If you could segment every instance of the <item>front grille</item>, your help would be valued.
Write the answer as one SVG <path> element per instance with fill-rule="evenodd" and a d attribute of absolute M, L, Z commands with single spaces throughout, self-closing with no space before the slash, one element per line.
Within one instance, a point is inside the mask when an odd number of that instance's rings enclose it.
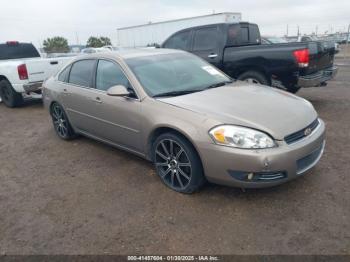
<path fill-rule="evenodd" d="M 297 160 L 297 174 L 302 174 L 316 164 L 319 159 L 320 158 L 324 148 L 325 143 L 323 142 L 317 149 L 310 154 L 305 157 L 301 158 L 302 159 Z"/>
<path fill-rule="evenodd" d="M 309 125 L 301 130 L 300 130 L 285 137 L 284 139 L 287 144 L 291 144 L 300 140 L 307 136 L 305 133 L 305 130 L 309 128 L 311 129 L 311 133 L 312 132 L 316 129 L 319 124 L 319 120 L 317 119 L 314 121 Z"/>

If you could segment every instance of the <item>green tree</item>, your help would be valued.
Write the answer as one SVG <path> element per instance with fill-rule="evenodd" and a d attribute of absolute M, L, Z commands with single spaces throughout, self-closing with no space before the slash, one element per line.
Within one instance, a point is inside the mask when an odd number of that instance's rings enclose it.
<path fill-rule="evenodd" d="M 96 37 L 92 36 L 88 39 L 87 43 L 87 47 L 92 47 L 96 48 L 101 47 L 108 45 L 111 45 L 111 41 L 110 38 L 106 37 Z"/>
<path fill-rule="evenodd" d="M 47 39 L 43 41 L 43 44 L 45 52 L 50 53 L 56 53 L 67 52 L 69 51 L 68 40 L 62 37 L 57 36 L 52 38 L 47 38 Z"/>

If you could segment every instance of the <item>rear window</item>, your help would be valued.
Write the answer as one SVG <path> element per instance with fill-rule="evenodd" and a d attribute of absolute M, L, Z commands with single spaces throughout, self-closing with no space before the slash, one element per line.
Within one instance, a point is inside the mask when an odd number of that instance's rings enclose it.
<path fill-rule="evenodd" d="M 260 44 L 261 41 L 259 29 L 257 25 L 251 24 L 234 24 L 229 26 L 228 30 L 227 45 L 229 46 L 250 45 L 256 44 Z"/>
<path fill-rule="evenodd" d="M 18 59 L 27 58 L 31 58 L 40 57 L 40 55 L 36 49 L 32 44 L 20 43 L 16 44 L 0 44 L 0 60 Z"/>
<path fill-rule="evenodd" d="M 74 63 L 70 72 L 69 79 L 69 83 L 85 87 L 92 87 L 92 79 L 94 72 L 95 64 L 95 60 L 82 60 Z"/>
<path fill-rule="evenodd" d="M 258 26 L 253 24 L 250 24 L 249 27 L 249 42 L 253 44 L 255 43 L 257 44 L 261 42 L 260 33 Z"/>

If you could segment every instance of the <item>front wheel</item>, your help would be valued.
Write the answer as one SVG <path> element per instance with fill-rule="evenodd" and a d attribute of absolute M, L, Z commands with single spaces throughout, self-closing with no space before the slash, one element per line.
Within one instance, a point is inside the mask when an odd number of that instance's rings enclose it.
<path fill-rule="evenodd" d="M 287 88 L 287 91 L 294 94 L 298 92 L 299 91 L 301 87 L 295 86 Z"/>
<path fill-rule="evenodd" d="M 197 153 L 191 143 L 181 136 L 174 133 L 167 133 L 159 136 L 154 143 L 153 148 L 153 156 L 156 172 L 166 186 L 178 192 L 185 193 L 192 193 L 200 188 L 205 183 L 205 179 L 201 162 Z"/>
<path fill-rule="evenodd" d="M 13 88 L 11 84 L 6 80 L 2 80 L 1 82 L 0 80 L 0 95 L 1 99 L 7 107 L 13 108 L 21 105 L 22 103 L 23 105 L 23 98 L 21 94 L 16 92 Z"/>

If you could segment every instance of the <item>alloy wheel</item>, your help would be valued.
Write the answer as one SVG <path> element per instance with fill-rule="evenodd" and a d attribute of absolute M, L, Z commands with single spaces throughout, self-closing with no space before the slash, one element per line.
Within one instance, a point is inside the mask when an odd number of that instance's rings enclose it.
<path fill-rule="evenodd" d="M 52 109 L 51 115 L 52 115 L 54 125 L 55 129 L 59 136 L 63 137 L 61 138 L 66 138 L 68 135 L 68 123 L 64 113 L 62 109 L 59 105 L 55 104 Z"/>
<path fill-rule="evenodd" d="M 178 143 L 171 139 L 163 139 L 157 144 L 155 154 L 155 163 L 158 173 L 163 181 L 170 187 L 176 190 L 181 190 L 187 187 L 191 180 L 192 172 L 192 168 L 191 163 L 187 154 L 183 147 Z"/>

